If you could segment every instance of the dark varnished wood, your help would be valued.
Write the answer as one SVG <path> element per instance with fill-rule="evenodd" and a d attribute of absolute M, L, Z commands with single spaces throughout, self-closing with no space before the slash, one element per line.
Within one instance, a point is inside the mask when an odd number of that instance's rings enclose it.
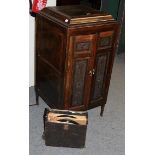
<path fill-rule="evenodd" d="M 49 106 L 53 106 L 53 103 L 57 103 L 57 108 L 63 108 L 63 88 L 63 79 L 64 73 L 63 75 L 64 70 L 65 58 L 65 47 L 64 42 L 65 44 L 65 38 L 64 33 L 65 35 L 65 30 L 60 28 L 57 28 L 57 25 L 48 21 L 48 20 L 44 19 L 40 16 L 38 16 L 37 19 L 40 23 L 38 23 L 37 28 L 37 32 L 35 33 L 38 33 L 36 40 L 36 86 L 41 97 L 42 96 L 46 99 Z M 45 22 L 40 22 L 43 20 Z"/>
<path fill-rule="evenodd" d="M 62 7 L 51 7 L 43 9 L 36 17 L 36 65 L 36 82 L 35 86 L 36 94 L 36 101 L 38 101 L 38 96 L 41 96 L 49 106 L 53 108 L 79 110 L 85 110 L 100 106 L 101 106 L 101 116 L 103 113 L 104 107 L 106 103 L 114 58 L 117 40 L 118 30 L 118 23 L 112 18 L 105 18 L 110 16 L 106 13 L 102 13 L 83 6 L 64 6 Z M 99 16 L 106 20 L 102 21 L 98 20 Z M 83 22 L 77 21 L 75 20 L 80 18 Z M 94 22 L 91 21 L 91 17 L 93 17 Z M 92 14 L 86 14 L 86 12 L 90 12 Z M 68 22 L 63 21 L 68 18 Z M 74 22 L 70 22 L 73 20 L 74 18 Z"/>
<path fill-rule="evenodd" d="M 51 7 L 47 7 L 38 13 L 45 17 L 49 19 L 54 21 L 55 22 L 62 24 L 62 26 L 69 27 L 70 27 L 81 24 L 86 24 L 87 26 L 88 22 L 90 26 L 90 23 L 104 23 L 107 21 L 115 21 L 113 17 L 109 14 L 106 12 L 101 12 L 96 10 L 89 7 L 78 5 L 75 5 L 71 6 L 63 6 Z"/>

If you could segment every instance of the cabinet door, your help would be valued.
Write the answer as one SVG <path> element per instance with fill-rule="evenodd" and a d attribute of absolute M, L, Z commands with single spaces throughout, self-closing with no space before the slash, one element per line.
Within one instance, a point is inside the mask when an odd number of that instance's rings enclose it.
<path fill-rule="evenodd" d="M 96 53 L 95 62 L 94 68 L 95 72 L 92 82 L 92 86 L 91 95 L 90 99 L 89 108 L 95 107 L 101 105 L 105 100 L 107 94 L 108 80 L 110 77 L 108 71 L 109 73 L 109 68 L 111 64 L 110 61 L 111 56 L 112 52 L 113 36 L 113 31 L 105 31 L 107 32 L 103 32 L 99 33 L 97 44 L 97 49 Z"/>
<path fill-rule="evenodd" d="M 71 53 L 71 57 L 70 64 L 72 64 L 71 67 L 71 76 L 70 85 L 69 102 L 70 102 L 69 105 L 70 109 L 83 110 L 87 109 L 88 102 L 89 102 L 91 86 L 91 82 L 93 74 L 92 73 L 93 68 L 94 64 L 94 55 L 96 47 L 96 35 L 94 34 L 90 34 L 92 35 L 80 35 L 71 37 L 70 45 Z"/>

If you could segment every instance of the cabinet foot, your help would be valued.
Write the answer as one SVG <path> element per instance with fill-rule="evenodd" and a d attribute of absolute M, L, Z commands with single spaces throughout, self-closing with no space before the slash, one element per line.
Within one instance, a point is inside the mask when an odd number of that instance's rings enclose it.
<path fill-rule="evenodd" d="M 101 110 L 100 114 L 101 118 L 103 115 L 105 104 L 101 106 Z"/>
<path fill-rule="evenodd" d="M 39 105 L 39 96 L 37 88 L 35 88 L 35 102 L 37 103 L 30 105 L 29 106 Z"/>
<path fill-rule="evenodd" d="M 40 105 L 39 104 L 39 95 L 36 89 L 35 91 L 35 96 L 36 94 L 35 98 L 36 96 L 35 101 L 36 103 L 28 106 Z"/>
<path fill-rule="evenodd" d="M 39 105 L 39 95 L 37 93 L 36 98 L 36 105 Z"/>
<path fill-rule="evenodd" d="M 36 101 L 36 105 L 39 105 L 39 96 L 37 88 L 35 88 Z"/>

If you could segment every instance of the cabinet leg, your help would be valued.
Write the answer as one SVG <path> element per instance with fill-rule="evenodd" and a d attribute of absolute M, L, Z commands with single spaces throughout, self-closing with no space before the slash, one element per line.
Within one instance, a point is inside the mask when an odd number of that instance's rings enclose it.
<path fill-rule="evenodd" d="M 36 105 L 39 105 L 39 96 L 40 95 L 36 94 Z"/>
<path fill-rule="evenodd" d="M 100 115 L 102 118 L 103 115 L 105 104 L 103 104 L 102 106 L 101 104 L 101 110 Z"/>
<path fill-rule="evenodd" d="M 39 105 L 39 95 L 37 89 L 38 88 L 35 88 L 35 92 L 36 102 L 35 104 L 29 105 L 30 106 Z"/>
<path fill-rule="evenodd" d="M 36 105 L 39 105 L 39 95 L 36 87 L 35 89 L 36 101 Z"/>
<path fill-rule="evenodd" d="M 39 105 L 39 96 L 37 90 L 36 91 L 36 105 Z"/>

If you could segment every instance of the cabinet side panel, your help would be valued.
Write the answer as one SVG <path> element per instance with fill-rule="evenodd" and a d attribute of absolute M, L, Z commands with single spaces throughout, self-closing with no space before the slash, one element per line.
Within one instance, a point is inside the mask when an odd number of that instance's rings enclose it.
<path fill-rule="evenodd" d="M 52 69 L 49 65 L 44 62 L 44 60 L 40 59 L 38 59 L 38 87 L 40 96 L 43 98 L 50 107 L 61 108 L 63 106 L 62 103 L 62 94 L 63 82 L 63 78 L 60 76 L 55 72 Z"/>
<path fill-rule="evenodd" d="M 61 74 L 64 70 L 65 56 L 64 37 L 65 32 L 62 28 L 61 26 L 55 24 L 50 21 L 46 20 L 48 19 L 41 18 L 42 22 L 41 23 L 41 35 L 40 50 L 39 55 L 48 61 L 55 70 Z"/>
<path fill-rule="evenodd" d="M 39 31 L 39 35 L 37 36 L 36 40 L 39 40 L 39 44 L 37 45 L 36 58 L 36 84 L 39 94 L 45 101 L 50 107 L 61 108 L 59 109 L 63 108 L 63 91 L 64 83 L 65 53 L 64 43 L 65 41 L 65 29 L 63 32 L 62 27 L 61 27 L 44 18 L 39 16 L 37 19 L 39 22 L 39 29 L 36 30 Z"/>

